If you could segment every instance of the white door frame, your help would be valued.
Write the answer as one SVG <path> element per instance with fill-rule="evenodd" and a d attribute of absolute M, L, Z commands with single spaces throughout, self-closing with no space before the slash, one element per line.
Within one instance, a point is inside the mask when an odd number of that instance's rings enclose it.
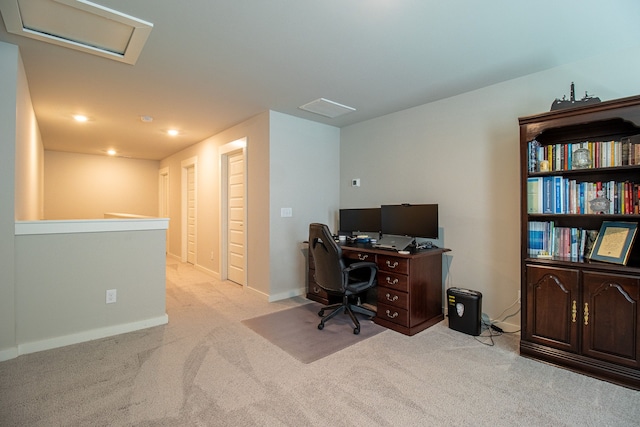
<path fill-rule="evenodd" d="M 170 178 L 169 167 L 166 167 L 159 170 L 159 209 L 158 213 L 160 217 L 170 218 Z M 169 228 L 167 228 L 166 233 L 166 253 L 169 253 L 170 244 L 169 243 L 170 234 L 169 233 Z M 169 220 L 169 227 L 171 223 Z"/>
<path fill-rule="evenodd" d="M 194 265 L 197 264 L 197 156 L 196 156 L 183 160 L 181 163 L 182 193 L 182 208 L 181 229 L 182 233 L 181 258 L 181 262 L 187 262 L 188 252 L 188 192 L 187 171 L 190 167 L 194 167 L 194 172 L 195 212 L 196 210 L 194 227 L 196 239 L 194 243 L 195 257 Z"/>
<path fill-rule="evenodd" d="M 227 161 L 230 154 L 241 150 L 244 158 L 244 178 L 245 182 L 244 189 L 244 198 L 245 202 L 244 217 L 245 230 L 244 235 L 244 241 L 245 255 L 244 260 L 245 282 L 243 286 L 246 287 L 248 282 L 247 259 L 248 259 L 247 244 L 247 238 L 248 230 L 247 221 L 248 211 L 247 188 L 247 181 L 248 177 L 247 172 L 248 166 L 246 144 L 247 146 L 247 138 L 245 137 L 223 145 L 219 147 L 220 194 L 220 245 L 219 249 L 220 257 L 220 280 L 228 280 L 228 258 L 227 254 L 228 234 L 228 217 L 227 213 L 228 207 L 228 172 Z"/>

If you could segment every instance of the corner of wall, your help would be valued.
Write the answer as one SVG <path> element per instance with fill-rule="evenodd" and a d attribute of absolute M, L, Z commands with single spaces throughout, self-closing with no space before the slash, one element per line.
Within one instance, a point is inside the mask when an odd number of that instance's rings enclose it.
<path fill-rule="evenodd" d="M 0 360 L 17 356 L 15 325 L 15 251 L 14 247 L 15 233 L 15 175 L 16 141 L 17 87 L 20 56 L 17 46 L 0 42 L 0 91 L 3 95 L 0 99 Z"/>

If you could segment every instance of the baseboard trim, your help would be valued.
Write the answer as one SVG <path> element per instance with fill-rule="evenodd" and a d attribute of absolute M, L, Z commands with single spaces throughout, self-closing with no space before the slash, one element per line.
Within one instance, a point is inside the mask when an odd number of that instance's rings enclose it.
<path fill-rule="evenodd" d="M 1 362 L 16 358 L 18 355 L 18 351 L 17 347 L 7 349 L 3 350 L 0 351 L 0 362 Z"/>
<path fill-rule="evenodd" d="M 198 264 L 194 265 L 194 267 L 195 269 L 210 275 L 214 278 L 218 280 L 220 280 L 220 274 L 214 271 L 204 267 Z"/>
<path fill-rule="evenodd" d="M 167 252 L 166 251 L 166 256 L 169 258 L 179 261 L 181 261 L 181 257 L 177 255 Z"/>
<path fill-rule="evenodd" d="M 287 299 L 303 295 L 306 295 L 306 289 L 304 288 L 300 288 L 298 289 L 271 295 L 268 297 L 268 301 L 271 302 Z"/>
<path fill-rule="evenodd" d="M 84 331 L 79 333 L 62 336 L 44 340 L 18 344 L 15 356 L 37 352 L 66 346 L 108 337 L 153 327 L 163 325 L 168 323 L 168 314 L 165 315 L 140 321 L 100 328 Z M 2 356 L 0 352 L 0 361 Z"/>

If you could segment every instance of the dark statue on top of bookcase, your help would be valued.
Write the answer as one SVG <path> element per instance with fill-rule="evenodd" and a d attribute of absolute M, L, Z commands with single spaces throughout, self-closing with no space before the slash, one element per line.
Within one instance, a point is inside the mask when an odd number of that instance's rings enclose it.
<path fill-rule="evenodd" d="M 602 101 L 597 97 L 589 96 L 585 90 L 585 96 L 580 100 L 575 100 L 575 87 L 572 81 L 570 88 L 570 99 L 566 101 L 566 97 L 564 94 L 562 99 L 555 99 L 551 106 L 551 111 L 562 109 L 575 107 L 585 105 L 600 103 Z"/>

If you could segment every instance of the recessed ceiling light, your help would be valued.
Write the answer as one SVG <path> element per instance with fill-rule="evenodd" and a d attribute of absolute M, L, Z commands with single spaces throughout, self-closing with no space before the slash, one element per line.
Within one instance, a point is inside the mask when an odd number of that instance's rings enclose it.
<path fill-rule="evenodd" d="M 78 121 L 79 122 L 84 122 L 88 121 L 88 117 L 83 115 L 79 115 L 73 115 L 74 120 Z"/>
<path fill-rule="evenodd" d="M 177 136 L 179 133 L 179 131 L 175 129 L 171 129 L 167 131 L 168 135 L 173 136 Z"/>
<path fill-rule="evenodd" d="M 109 149 L 107 152 L 108 155 L 113 156 L 117 154 L 116 150 L 113 149 Z"/>
<path fill-rule="evenodd" d="M 153 122 L 153 118 L 152 116 L 144 115 L 142 116 L 140 116 L 141 121 L 146 123 L 150 123 Z"/>

